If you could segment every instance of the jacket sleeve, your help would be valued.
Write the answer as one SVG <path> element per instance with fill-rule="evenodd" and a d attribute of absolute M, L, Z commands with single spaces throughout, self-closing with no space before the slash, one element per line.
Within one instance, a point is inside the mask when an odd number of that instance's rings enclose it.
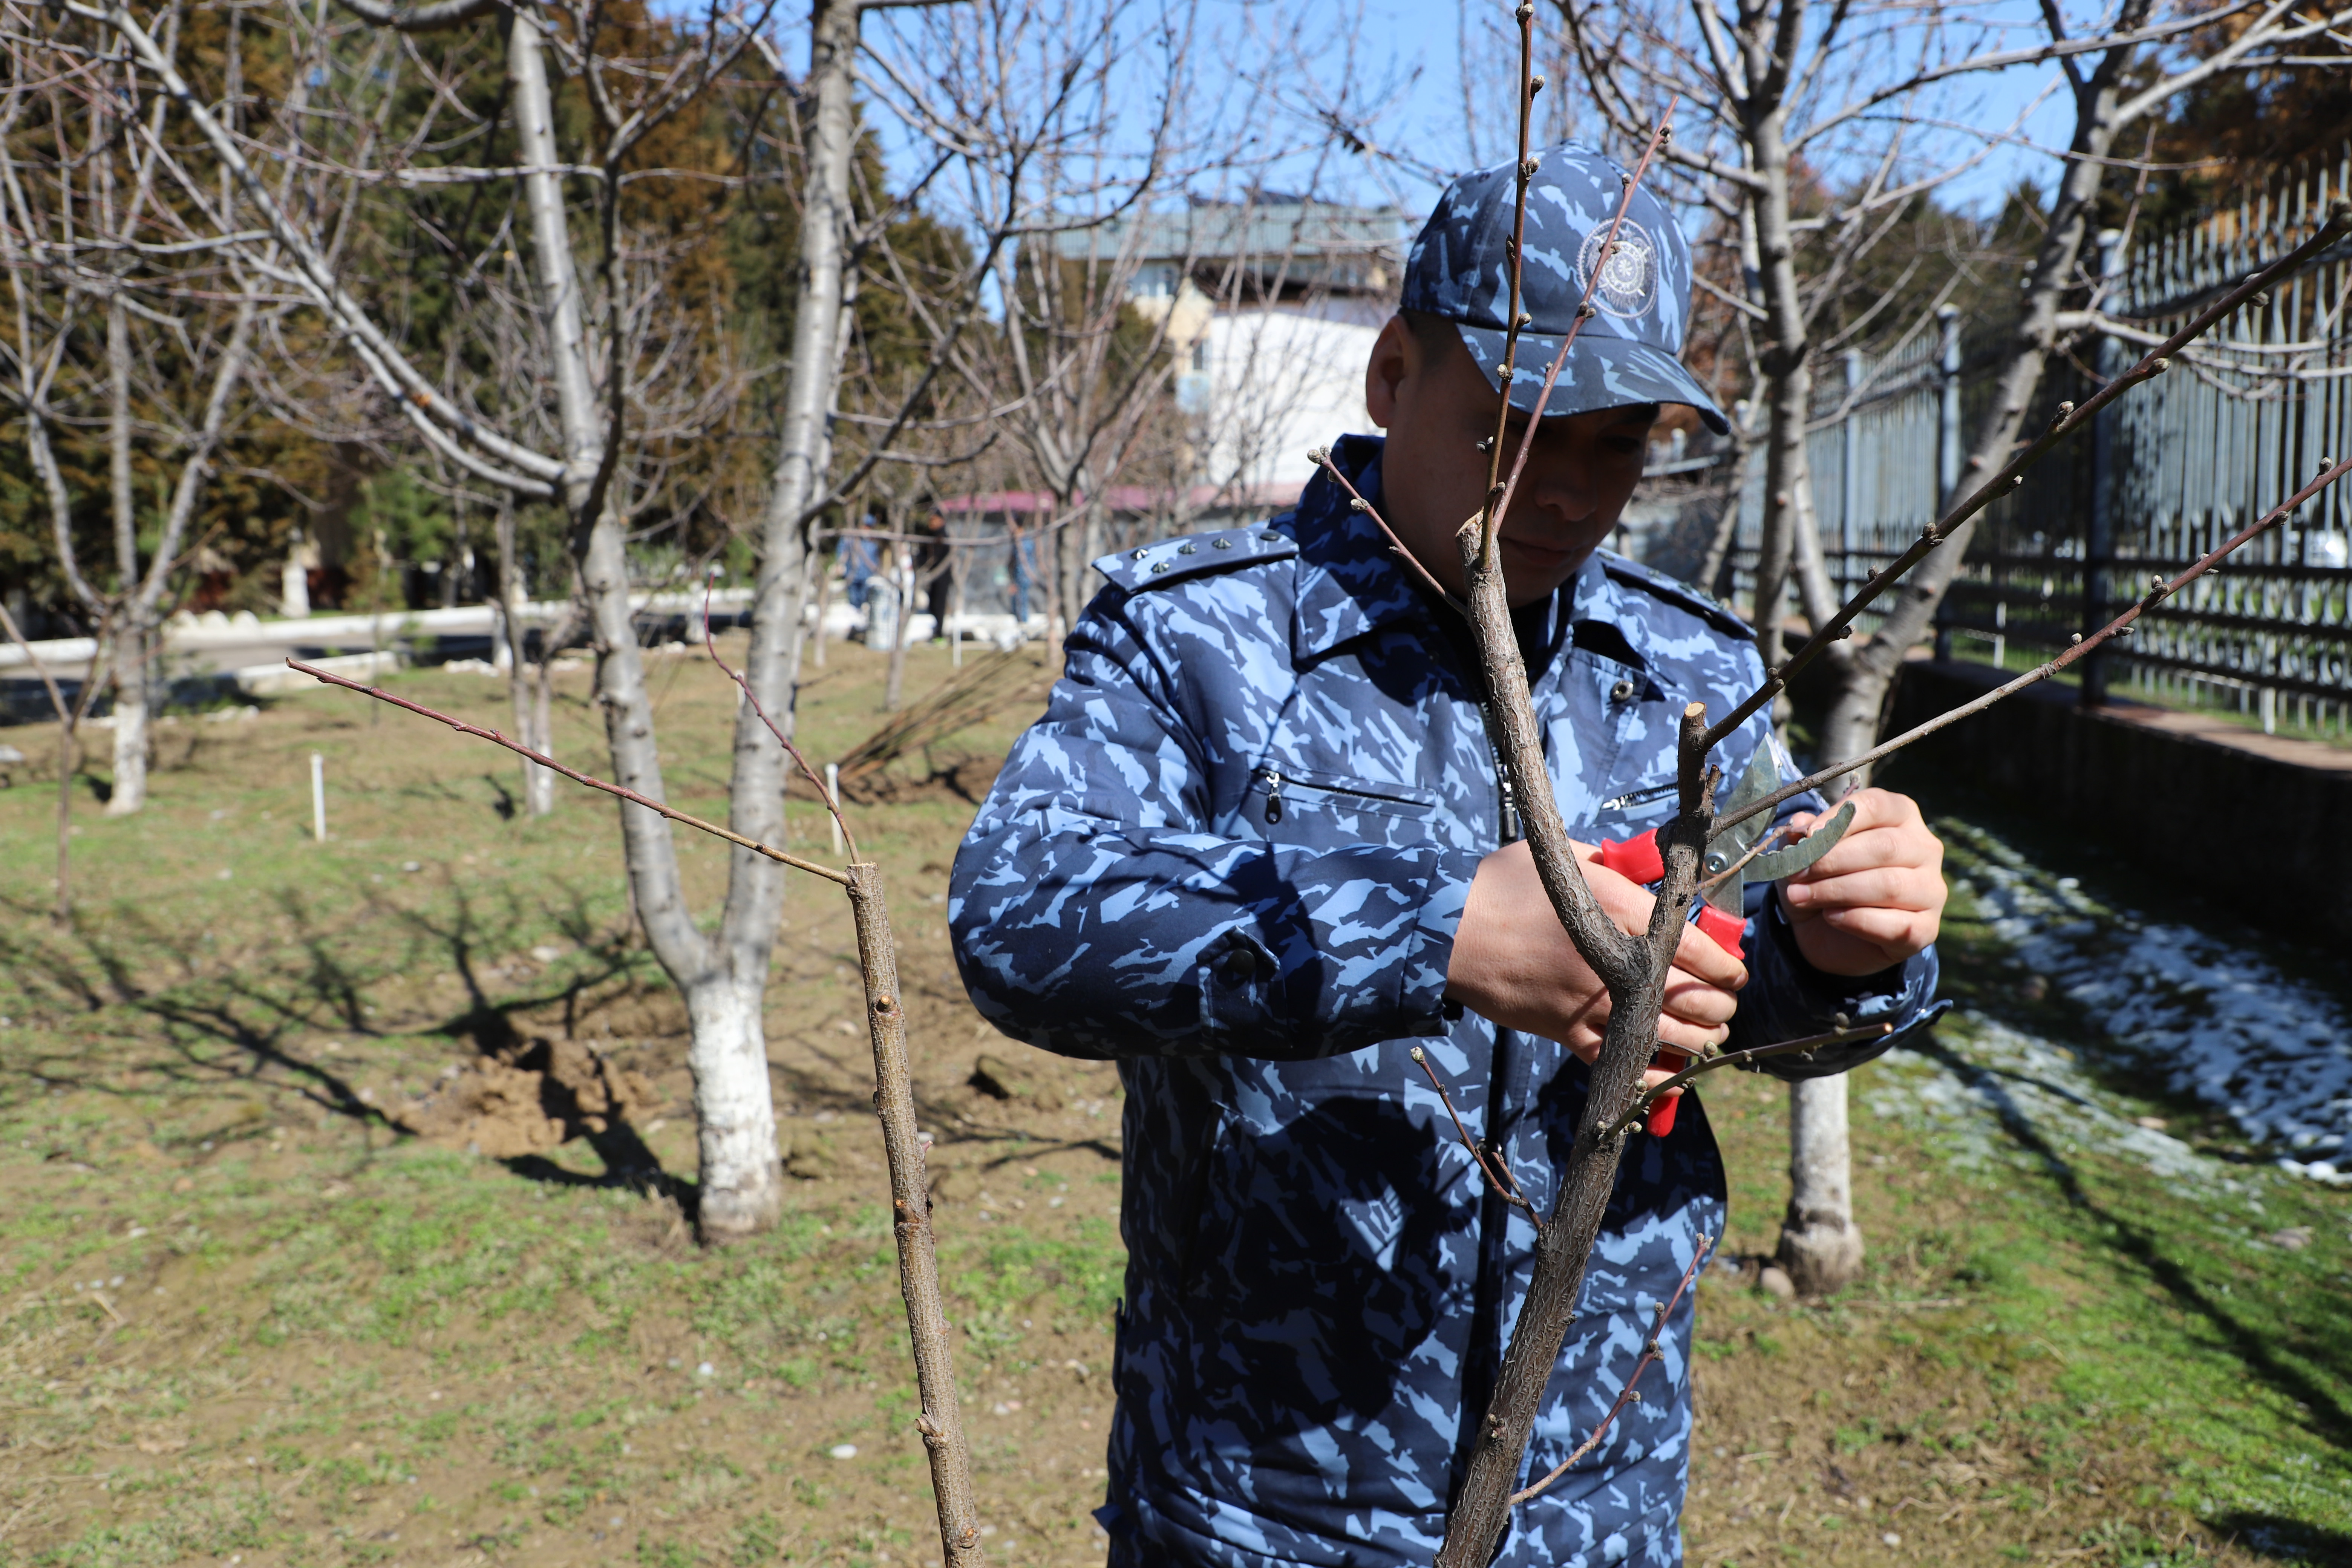
<path fill-rule="evenodd" d="M 1453 940 L 1479 856 L 1437 846 L 1312 847 L 1213 832 L 1206 739 L 1185 721 L 1172 673 L 1138 633 L 1133 599 L 1115 590 L 1100 595 L 1066 640 L 1066 665 L 1044 716 L 1016 743 L 954 861 L 948 915 L 961 977 L 981 1013 L 1005 1034 L 1060 1054 L 1087 1058 L 1220 1054 L 1277 1059 L 1329 1056 L 1402 1037 L 1444 1034 L 1443 994 Z"/>
<path fill-rule="evenodd" d="M 1885 1021 L 1895 1025 L 1893 1034 L 1800 1056 L 1795 1054 L 1762 1058 L 1754 1068 L 1788 1082 L 1844 1074 L 1924 1033 L 1951 1005 L 1935 1000 L 1940 967 L 1934 946 L 1899 964 L 1865 977 L 1843 977 L 1818 971 L 1802 955 L 1772 884 L 1748 889 L 1750 980 L 1742 993 L 1725 1051 L 1737 1051 L 1830 1032 L 1839 1027 L 1839 1014 L 1854 1023 Z M 1786 811 L 1822 808 L 1811 796 L 1790 803 Z"/>

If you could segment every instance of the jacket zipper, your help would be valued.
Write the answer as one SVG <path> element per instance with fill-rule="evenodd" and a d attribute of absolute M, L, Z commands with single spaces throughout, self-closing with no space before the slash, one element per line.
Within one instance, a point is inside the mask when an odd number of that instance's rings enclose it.
<path fill-rule="evenodd" d="M 1264 820 L 1269 825 L 1282 822 L 1286 808 L 1281 791 L 1286 781 L 1279 770 L 1270 767 L 1255 769 L 1255 776 L 1265 782 L 1266 796 L 1263 809 Z M 1352 788 L 1340 784 L 1313 784 L 1309 788 L 1322 795 L 1409 805 L 1419 804 L 1401 795 L 1381 793 L 1378 790 Z"/>
<path fill-rule="evenodd" d="M 1513 784 L 1495 737 L 1496 719 L 1492 702 L 1481 703 L 1490 759 L 1496 777 L 1498 798 L 1498 846 L 1507 846 L 1524 837 Z"/>
<path fill-rule="evenodd" d="M 1284 806 L 1280 792 L 1283 777 L 1277 769 L 1265 768 L 1259 771 L 1266 782 L 1266 796 L 1264 807 L 1264 819 L 1269 825 L 1278 824 L 1283 819 Z"/>

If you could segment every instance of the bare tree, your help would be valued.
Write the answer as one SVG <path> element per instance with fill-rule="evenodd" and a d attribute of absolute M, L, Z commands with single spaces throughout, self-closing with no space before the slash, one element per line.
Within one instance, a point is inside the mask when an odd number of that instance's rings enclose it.
<path fill-rule="evenodd" d="M 383 80 L 423 54 L 394 41 L 479 20 L 495 28 L 512 142 L 511 162 L 467 167 L 392 158 L 371 117 L 346 108 L 340 121 L 280 113 L 264 141 L 240 136 L 226 121 L 221 89 L 199 94 L 160 33 L 122 8 L 68 5 L 67 16 L 111 38 L 186 121 L 220 174 L 225 194 L 205 212 L 215 237 L 236 243 L 247 263 L 311 307 L 419 441 L 448 464 L 515 497 L 560 504 L 597 656 L 597 688 L 615 772 L 636 795 L 658 801 L 664 789 L 623 543 L 625 508 L 664 437 L 694 425 L 701 401 L 676 342 L 648 330 L 661 300 L 631 267 L 625 195 L 648 141 L 733 72 L 762 17 L 718 18 L 709 26 L 609 37 L 597 8 L 502 10 L 471 0 L 397 12 L 353 0 L 367 56 L 362 79 Z M 735 860 L 727 912 L 715 938 L 699 930 L 686 905 L 667 820 L 625 804 L 621 824 L 636 911 L 656 956 L 678 984 L 688 1013 L 701 1157 L 698 1219 L 706 1238 L 727 1239 L 771 1224 L 782 1195 L 759 1000 L 782 897 L 773 862 Z M 428 377 L 346 279 L 348 229 L 338 222 L 363 195 L 383 186 L 473 185 L 510 197 L 512 221 L 489 249 L 497 260 L 525 251 L 528 269 L 504 318 L 521 388 L 504 407 L 499 384 Z M 293 6 L 276 14 L 302 79 L 333 80 L 345 31 Z M 567 163 L 558 146 L 551 49 L 583 98 L 590 128 L 583 159 Z M 739 751 L 734 809 L 756 827 L 781 807 L 776 771 Z M 755 618 L 762 648 L 790 635 L 792 575 L 767 573 Z M 248 146 L 304 174 L 300 202 L 287 200 L 257 172 Z M 362 128 L 342 144 L 320 147 L 309 139 L 313 122 Z M 534 384 L 551 391 L 552 424 L 540 426 Z M 754 688 L 773 691 L 778 668 L 772 659 L 752 672 Z M 822 353 L 794 373 L 824 381 L 831 360 Z M 585 183 L 593 198 L 568 211 L 566 182 Z M 206 182 L 183 170 L 182 188 L 201 191 Z M 437 112 L 453 96 L 430 93 Z M 572 233 L 575 210 L 590 233 Z"/>
<path fill-rule="evenodd" d="M 1839 603 L 1817 524 L 1807 453 L 1820 321 L 1831 310 L 1867 321 L 1886 300 L 1854 301 L 1856 272 L 1915 204 L 2015 137 L 2026 115 L 2053 91 L 2072 96 L 2076 128 L 2054 205 L 2028 275 L 1997 398 L 1950 503 L 2011 451 L 2047 358 L 2060 344 L 2056 311 L 2063 295 L 2081 287 L 2080 246 L 2120 131 L 2190 86 L 2324 28 L 2279 5 L 2229 6 L 2248 24 L 2222 47 L 2180 63 L 2184 42 L 2211 24 L 2210 10 L 2158 18 L 2152 0 L 2132 0 L 2086 37 L 2070 37 L 2057 6 L 2045 7 L 2047 39 L 2023 47 L 1981 48 L 1994 21 L 1937 7 L 1814 7 L 1806 0 L 1746 0 L 1735 6 L 1604 6 L 1559 0 L 1568 53 L 1602 122 L 1621 137 L 1639 136 L 1668 99 L 1683 98 L 1706 117 L 1702 134 L 1679 137 L 1662 153 L 1719 217 L 1718 235 L 1736 241 L 1742 291 L 1719 297 L 1740 318 L 1756 402 L 1766 410 L 1754 622 L 1767 667 L 1784 661 L 1782 605 L 1792 577 L 1807 624 L 1825 626 Z M 1864 1238 L 1853 1221 L 1845 1080 L 1831 1077 L 1790 1084 L 1791 1197 L 1780 1252 L 1801 1290 L 1828 1292 L 1859 1275 Z M 1825 650 L 1835 694 L 1821 750 L 1831 761 L 1855 755 L 1874 739 L 1889 679 L 1928 625 L 1966 546 L 1909 581 L 1875 637 Z M 1980 122 L 1956 94 L 1994 74 L 2038 68 L 2052 77 L 2006 127 Z M 1805 212 L 1799 200 L 1805 179 L 1837 168 L 1853 171 L 1848 188 Z M 2149 71 L 2148 61 L 2168 51 L 2175 69 Z"/>
<path fill-rule="evenodd" d="M 8 273 L 14 322 L 1 351 L 13 373 L 5 391 L 26 423 L 26 449 L 46 496 L 60 576 L 89 623 L 110 627 L 115 758 L 107 813 L 128 816 L 143 808 L 162 623 L 207 478 L 239 411 L 263 298 L 254 273 L 184 243 L 165 160 L 153 144 L 168 106 L 117 60 L 68 58 L 29 48 L 25 17 L 10 17 L 9 78 L 0 115 L 0 268 Z M 86 568 L 76 537 L 72 495 L 58 457 L 61 433 L 104 430 L 112 553 L 110 587 Z M 168 498 L 144 547 L 135 452 L 143 444 L 170 478 Z"/>
<path fill-rule="evenodd" d="M 1963 491 L 2013 451 L 2050 358 L 2068 346 L 2085 323 L 2068 323 L 2061 308 L 2069 297 L 2095 299 L 2100 282 L 2084 265 L 2084 246 L 2107 181 L 2133 164 L 2116 153 L 2122 134 L 2165 110 L 2177 98 L 2219 76 L 2264 64 L 2294 65 L 2294 45 L 2337 33 L 2352 22 L 2352 8 L 2294 7 L 2279 0 L 2228 5 L 2159 21 L 2151 0 L 2128 0 L 2108 26 L 2070 37 L 2058 8 L 2050 7 L 2048 26 L 2075 120 L 2041 242 L 2025 277 L 2021 304 L 1995 379 L 1995 395 L 1975 432 L 1958 483 Z M 1965 534 L 1898 596 L 1878 630 L 1832 666 L 1839 680 L 1821 743 L 1825 759 L 1861 756 L 1876 738 L 1889 685 L 1909 649 L 1926 637 L 1966 551 Z M 2210 48 L 2160 47 L 2177 37 L 2189 46 L 2210 39 Z"/>
<path fill-rule="evenodd" d="M 1129 0 L 982 0 L 923 16 L 877 45 L 867 79 L 875 96 L 951 164 L 938 196 L 992 269 L 1003 314 L 988 331 L 954 335 L 942 321 L 930 326 L 971 402 L 1018 447 L 1027 477 L 1050 508 L 1035 526 L 1054 640 L 1086 600 L 1086 566 L 1101 546 L 1109 492 L 1176 416 L 1167 394 L 1184 327 L 1177 310 L 1140 308 L 1137 298 L 1146 264 L 1190 276 L 1195 253 L 1181 243 L 1171 261 L 1169 235 L 1199 237 L 1180 219 L 1156 210 L 1204 186 L 1246 191 L 1284 153 L 1332 140 L 1321 125 L 1288 140 L 1240 113 L 1258 82 L 1252 71 L 1205 72 L 1203 59 L 1233 58 L 1193 0 L 1152 7 Z M 883 264 L 904 295 L 915 297 L 901 259 L 885 251 Z"/>

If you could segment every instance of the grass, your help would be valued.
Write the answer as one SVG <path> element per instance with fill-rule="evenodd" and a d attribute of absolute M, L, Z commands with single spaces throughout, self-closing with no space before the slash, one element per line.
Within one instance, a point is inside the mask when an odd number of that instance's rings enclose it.
<path fill-rule="evenodd" d="M 1972 1037 L 1994 1024 L 2087 1047 L 2097 1025 L 2032 985 L 1962 897 L 1945 927 L 1946 991 L 1963 1005 L 1923 1058 L 1873 1066 L 1855 1079 L 1856 1213 L 1873 1247 L 1864 1280 L 1830 1304 L 1794 1308 L 1710 1279 L 1701 1307 L 1703 1419 L 1689 1530 L 1701 1563 L 1778 1562 L 1801 1538 L 1806 1561 L 1882 1560 L 1888 1532 L 1921 1561 L 2263 1562 L 2337 1563 L 2352 1561 L 2352 1361 L 2345 1338 L 2352 1195 L 2285 1177 L 2262 1162 L 2210 1109 L 2137 1094 L 2126 1079 L 2109 1083 L 2126 1109 L 2163 1119 L 2230 1172 L 2221 1187 L 2177 1187 L 2018 1112 L 1991 1121 L 1991 1160 L 1968 1158 L 1948 1132 L 1866 1110 L 1874 1093 L 1919 1084 L 1969 1056 Z M 1735 1177 L 1730 1251 L 1769 1251 L 1786 1188 L 1778 1170 L 1783 1098 L 1769 1082 L 1741 1077 L 1708 1097 Z M 2128 886 L 2134 879 L 2078 845 L 2036 844 L 2053 862 Z M 1972 821 L 1992 815 L 1978 801 L 1932 799 Z M 2313 1239 L 2295 1250 L 2266 1239 L 2300 1227 Z"/>
<path fill-rule="evenodd" d="M 937 1552 L 866 1081 L 848 923 L 832 890 L 793 878 L 768 1016 L 772 1079 L 794 1181 L 776 1231 L 718 1254 L 688 1235 L 695 1156 L 678 1005 L 627 929 L 607 806 L 572 794 L 548 822 L 516 817 L 507 758 L 346 697 L 289 698 L 254 719 L 167 725 L 150 813 L 115 821 L 78 797 L 78 923 L 47 924 L 48 790 L 0 793 L 0 1564 L 907 1563 Z M 1867 1107 L 1950 1068 L 1926 1058 L 1867 1069 L 1856 1081 L 1857 1199 L 1872 1248 L 1866 1279 L 1832 1303 L 1780 1303 L 1719 1272 L 1702 1286 L 1699 1429 L 1688 1528 L 1693 1563 L 2341 1563 L 2352 1560 L 2352 1369 L 2345 1364 L 2347 1196 L 2283 1179 L 2195 1108 L 2136 1097 L 2229 1165 L 2237 1191 L 2177 1189 L 2023 1120 L 1954 1130 Z M 1116 1075 L 1011 1047 L 977 1021 L 952 978 L 939 898 L 970 804 L 933 787 L 858 812 L 894 893 L 924 1125 L 936 1132 L 940 1237 L 993 1562 L 1097 1563 L 1110 1307 L 1118 1290 Z M 538 1039 L 582 1041 L 648 1081 L 651 1099 L 628 1123 L 502 1160 L 406 1130 L 456 1063 L 520 1056 Z M 1785 1195 L 1781 1093 L 1770 1081 L 1727 1074 L 1706 1096 L 1734 1174 L 1732 1251 L 1768 1251 Z M 2029 994 L 2008 954 L 1960 908 L 1945 947 L 1951 986 L 1976 1022 L 1945 1025 L 1954 1061 L 1994 1022 L 2089 1047 L 2095 1024 Z M 671 794 L 690 810 L 720 811 L 730 695 L 703 660 L 667 655 L 653 668 Z M 880 661 L 840 648 L 803 706 L 812 753 L 836 756 L 877 721 Z M 991 1100 L 965 1083 L 979 1051 L 1010 1054 L 1055 1093 Z M 494 719 L 491 682 L 419 670 L 398 679 L 418 699 Z M 565 678 L 558 741 L 571 757 L 597 755 L 598 731 L 578 673 Z M 334 839 L 308 842 L 308 754 L 327 754 Z M 726 864 L 714 847 L 682 852 L 697 909 L 714 910 Z M 983 757 L 1013 733 L 1012 717 L 950 743 Z M 822 820 L 793 805 L 795 843 L 824 848 Z M 913 657 L 912 691 L 945 673 L 928 650 Z M 2299 1225 L 2315 1239 L 2293 1252 L 2263 1238 Z M 2080 871 L 2159 898 L 2104 861 Z"/>

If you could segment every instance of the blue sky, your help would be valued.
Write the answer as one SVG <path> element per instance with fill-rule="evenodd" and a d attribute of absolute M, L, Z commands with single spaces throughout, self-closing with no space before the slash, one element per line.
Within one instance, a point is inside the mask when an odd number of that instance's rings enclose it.
<path fill-rule="evenodd" d="M 1307 0 L 1327 28 L 1341 26 L 1360 9 L 1370 77 L 1407 84 L 1391 125 L 1391 144 L 1409 148 L 1427 163 L 1457 169 L 1474 165 L 1463 106 L 1461 64 L 1464 30 L 1462 7 L 1455 4 L 1381 0 Z M 2055 165 L 2052 158 L 2028 147 L 2012 145 L 1947 186 L 1947 201 L 1977 211 L 1995 205 L 2022 178 L 2046 188 Z M 1970 89 L 1967 109 L 1970 123 L 2006 127 L 2051 78 L 2053 67 L 2019 68 Z M 1488 58 L 1508 58 L 1508 43 L 1492 26 L 1508 20 L 1507 5 L 1474 0 L 1470 15 L 1487 30 L 1470 33 L 1471 47 Z M 2072 126 L 2069 107 L 2062 99 L 2045 101 L 2022 128 L 2026 138 L 2061 145 Z M 2015 44 L 2041 42 L 2038 5 L 1993 5 L 1977 13 L 2012 28 Z M 1486 158 L 1497 155 L 1492 147 L 1480 148 Z"/>
<path fill-rule="evenodd" d="M 1269 138 L 1301 138 L 1301 107 L 1333 98 L 1340 77 L 1351 75 L 1358 97 L 1381 100 L 1368 127 L 1381 144 L 1406 156 L 1391 160 L 1330 153 L 1294 158 L 1267 171 L 1263 183 L 1272 188 L 1311 189 L 1327 199 L 1399 202 L 1412 212 L 1426 211 L 1438 184 L 1408 163 L 1456 172 L 1507 154 L 1490 128 L 1477 143 L 1468 130 L 1462 68 L 1465 37 L 1475 70 L 1486 74 L 1485 102 L 1507 92 L 1499 79 L 1513 64 L 1509 0 L 1201 0 L 1199 61 L 1213 85 L 1264 79 L 1275 84 L 1270 93 L 1234 93 L 1221 113 L 1265 128 Z M 2053 79 L 2054 67 L 2040 64 L 1948 88 L 1930 110 L 1953 123 L 1945 130 L 1914 128 L 1907 146 L 1927 166 L 1941 166 L 1982 144 L 1962 127 L 2006 127 Z M 1969 173 L 1944 186 L 1941 199 L 1969 210 L 1987 211 L 2022 178 L 2046 187 L 2057 163 L 2033 146 L 1998 146 Z M 1969 47 L 2039 44 L 2043 37 L 2038 0 L 1984 0 L 1966 16 L 1976 29 Z M 2049 144 L 2066 135 L 2072 109 L 2063 97 L 2051 97 L 2023 127 L 2025 138 Z M 1874 41 L 1843 64 L 1858 72 L 1902 68 L 1882 41 Z M 1139 74 L 1124 115 L 1145 135 L 1150 84 Z M 917 163 L 884 115 L 873 119 L 904 173 Z M 915 26 L 921 13 L 883 13 L 867 29 Z M 2060 0 L 2080 28 L 2095 21 L 2086 0 Z M 1129 14 L 1128 32 L 1146 26 L 1152 15 L 1148 2 Z M 1872 127 L 1857 144 L 1873 149 L 1885 132 Z M 1682 126 L 1695 133 L 1700 121 L 1685 110 Z M 804 57 L 805 43 L 787 44 L 788 57 Z M 1584 89 L 1569 83 L 1571 105 Z"/>

